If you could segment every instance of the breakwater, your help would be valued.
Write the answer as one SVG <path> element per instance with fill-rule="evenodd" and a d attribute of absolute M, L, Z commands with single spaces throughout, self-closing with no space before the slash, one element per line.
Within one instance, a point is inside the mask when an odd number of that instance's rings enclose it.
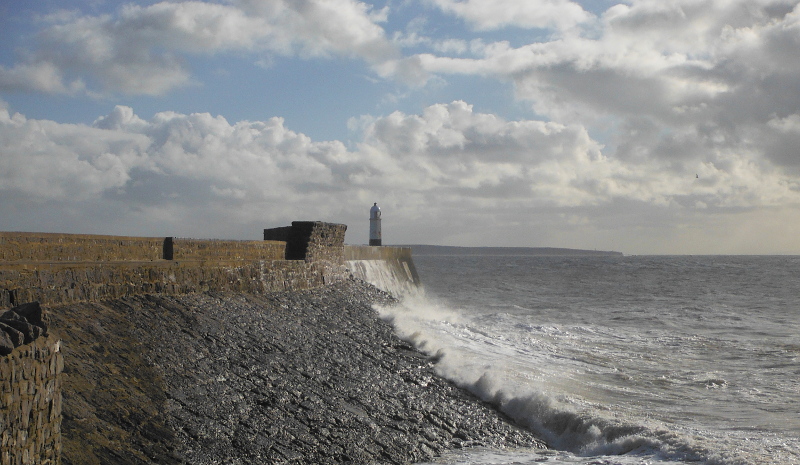
<path fill-rule="evenodd" d="M 468 394 L 434 375 L 432 363 L 393 335 L 390 325 L 378 319 L 372 304 L 390 304 L 394 297 L 361 279 L 366 278 L 385 287 L 399 288 L 419 282 L 408 250 L 343 245 L 345 226 L 316 222 L 296 222 L 280 231 L 284 240 L 248 241 L 203 241 L 173 238 L 121 238 L 106 236 L 79 236 L 2 233 L 0 247 L 0 306 L 8 307 L 32 300 L 44 302 L 51 334 L 44 341 L 63 358 L 61 397 L 46 405 L 49 415 L 61 414 L 48 450 L 62 453 L 44 459 L 20 452 L 26 438 L 2 443 L 12 463 L 118 464 L 175 463 L 405 463 L 427 459 L 448 448 L 485 444 L 491 446 L 542 445 L 538 440 Z M 24 346 L 5 357 L 29 357 Z M 60 362 L 49 362 L 60 371 Z"/>
<path fill-rule="evenodd" d="M 239 241 L 155 238 L 29 233 L 0 233 L 0 308 L 33 301 L 46 305 L 116 298 L 144 293 L 161 293 L 174 295 L 211 290 L 239 292 L 267 292 L 313 288 L 345 279 L 349 275 L 343 263 L 343 242 L 345 226 L 318 222 L 296 222 L 299 238 L 290 243 L 295 244 L 305 240 L 302 252 L 310 251 L 308 257 L 302 253 L 287 258 L 293 251 L 287 241 Z M 334 247 L 327 242 L 338 237 L 342 241 Z M 312 230 L 317 236 L 307 235 Z"/>

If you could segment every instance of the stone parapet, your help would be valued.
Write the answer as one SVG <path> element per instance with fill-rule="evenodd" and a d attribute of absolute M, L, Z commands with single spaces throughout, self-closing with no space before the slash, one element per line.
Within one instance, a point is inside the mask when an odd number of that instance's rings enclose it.
<path fill-rule="evenodd" d="M 57 465 L 61 463 L 61 373 L 63 369 L 63 359 L 58 338 L 51 336 L 39 338 L 29 344 L 19 347 L 10 354 L 0 358 L 0 431 L 0 465 Z"/>
<path fill-rule="evenodd" d="M 283 260 L 286 252 L 286 241 L 263 241 L 214 240 L 166 237 L 138 237 L 17 232 L 0 232 L 0 265 L 6 262 L 100 262 L 176 260 Z"/>
<path fill-rule="evenodd" d="M 18 232 L 0 232 L 0 262 L 41 261 L 119 261 L 134 260 L 141 261 L 162 259 L 164 238 L 91 235 L 44 233 Z"/>

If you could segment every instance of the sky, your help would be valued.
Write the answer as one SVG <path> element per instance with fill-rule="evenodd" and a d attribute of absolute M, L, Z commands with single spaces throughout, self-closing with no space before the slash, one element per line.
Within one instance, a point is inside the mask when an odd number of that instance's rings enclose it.
<path fill-rule="evenodd" d="M 361 244 L 368 240 L 370 206 L 376 201 L 382 210 L 383 244 L 560 247 L 619 251 L 628 254 L 800 254 L 800 2 L 795 0 L 222 0 L 216 1 L 0 0 L 0 230 L 260 240 L 263 229 L 308 219 L 348 224 L 346 243 Z"/>

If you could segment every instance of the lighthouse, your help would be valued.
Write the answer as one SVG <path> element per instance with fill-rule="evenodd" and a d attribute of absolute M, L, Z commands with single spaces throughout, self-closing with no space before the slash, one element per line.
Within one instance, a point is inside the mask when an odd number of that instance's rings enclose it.
<path fill-rule="evenodd" d="M 381 246 L 381 211 L 376 202 L 370 209 L 370 222 L 369 245 L 372 246 Z"/>

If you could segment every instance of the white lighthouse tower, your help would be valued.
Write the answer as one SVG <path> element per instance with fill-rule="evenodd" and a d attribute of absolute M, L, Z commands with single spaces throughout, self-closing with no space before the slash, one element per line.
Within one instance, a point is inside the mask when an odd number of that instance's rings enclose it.
<path fill-rule="evenodd" d="M 372 246 L 381 246 L 381 211 L 376 202 L 370 209 L 370 222 L 369 245 Z"/>

